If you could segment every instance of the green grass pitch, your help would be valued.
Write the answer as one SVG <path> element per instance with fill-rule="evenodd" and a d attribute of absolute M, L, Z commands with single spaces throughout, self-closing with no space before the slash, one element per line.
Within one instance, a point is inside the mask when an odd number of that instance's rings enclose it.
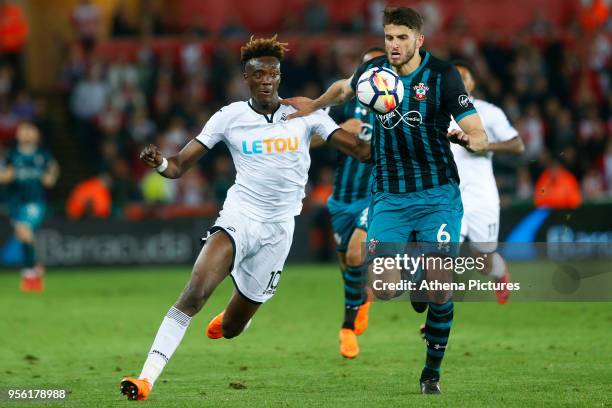
<path fill-rule="evenodd" d="M 609 303 L 519 303 L 500 306 L 495 303 L 457 303 L 449 348 L 443 365 L 442 396 L 418 395 L 418 379 L 426 350 L 416 331 L 425 316 L 416 314 L 406 302 L 376 303 L 372 309 L 369 329 L 360 337 L 361 355 L 351 362 L 339 356 L 337 338 L 343 306 L 340 273 L 335 265 L 295 266 L 286 266 L 277 295 L 260 309 L 249 329 L 235 340 L 208 340 L 204 334 L 206 323 L 223 308 L 232 290 L 231 282 L 226 280 L 200 314 L 195 317 L 183 341 L 154 388 L 146 407 L 295 407 L 500 406 L 612 406 L 612 308 Z M 117 387 L 122 375 L 138 375 L 162 317 L 176 298 L 190 274 L 187 268 L 129 268 L 49 271 L 44 295 L 20 294 L 18 274 L 0 274 L 0 388 L 66 388 L 72 391 L 68 400 L 48 405 L 82 407 L 124 406 L 137 403 L 124 400 Z M 40 403 L 10 403 L 0 400 L 0 407 L 47 406 Z"/>

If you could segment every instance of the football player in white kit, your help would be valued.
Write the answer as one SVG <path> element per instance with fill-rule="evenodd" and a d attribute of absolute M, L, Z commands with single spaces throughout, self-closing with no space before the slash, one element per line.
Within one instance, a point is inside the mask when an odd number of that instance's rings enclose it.
<path fill-rule="evenodd" d="M 188 143 L 176 156 L 164 158 L 156 146 L 148 145 L 141 154 L 141 160 L 167 178 L 178 178 L 219 142 L 224 142 L 230 150 L 237 172 L 235 183 L 229 190 L 220 215 L 208 233 L 203 247 L 193 267 L 191 278 L 177 301 L 170 309 L 161 324 L 139 378 L 124 377 L 120 385 L 121 393 L 132 399 L 145 400 L 149 394 L 154 383 L 178 346 L 193 316 L 199 311 L 218 285 L 229 275 L 234 282 L 235 290 L 225 310 L 209 323 L 206 333 L 212 339 L 235 337 L 241 333 L 260 306 L 275 293 L 292 240 L 294 228 L 294 217 L 300 213 L 310 164 L 309 147 L 312 135 L 316 134 L 345 153 L 364 161 L 370 158 L 370 145 L 356 136 L 343 130 L 322 110 L 308 116 L 287 120 L 287 116 L 295 111 L 293 107 L 281 105 L 277 91 L 280 81 L 280 63 L 287 48 L 274 37 L 267 39 L 252 39 L 240 49 L 244 78 L 249 88 L 251 99 L 226 106 L 213 115 L 196 138 Z"/>
<path fill-rule="evenodd" d="M 482 272 L 498 282 L 509 282 L 509 275 L 507 266 L 500 254 L 496 252 L 498 239 L 500 212 L 500 200 L 493 172 L 492 161 L 493 153 L 511 154 L 520 155 L 524 150 L 524 144 L 516 129 L 511 125 L 503 111 L 495 105 L 472 96 L 476 86 L 476 79 L 474 71 L 470 64 L 464 61 L 453 62 L 460 74 L 468 94 L 484 125 L 489 143 L 486 153 L 472 153 L 459 145 L 450 144 L 459 173 L 461 197 L 463 202 L 464 212 L 461 229 L 461 242 L 468 238 L 470 242 L 469 248 L 474 256 L 482 256 L 486 254 L 485 268 Z M 498 302 L 502 304 L 507 302 L 510 292 L 504 289 L 496 292 Z M 451 121 L 449 130 L 460 129 L 455 121 Z"/>

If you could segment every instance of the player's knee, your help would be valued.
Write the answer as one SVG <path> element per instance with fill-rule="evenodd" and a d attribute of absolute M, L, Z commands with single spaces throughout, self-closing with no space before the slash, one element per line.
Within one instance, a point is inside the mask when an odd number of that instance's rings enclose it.
<path fill-rule="evenodd" d="M 452 296 L 452 291 L 447 291 L 441 290 L 439 291 L 429 291 L 429 297 L 431 302 L 433 303 L 440 304 L 444 304 L 451 300 Z"/>
<path fill-rule="evenodd" d="M 346 265 L 350 267 L 356 267 L 362 264 L 362 259 L 361 252 L 359 248 L 360 247 L 354 248 L 351 247 L 347 252 L 346 257 Z"/>
<path fill-rule="evenodd" d="M 18 240 L 25 243 L 32 243 L 33 241 L 33 232 L 28 226 L 20 224 L 15 227 L 15 235 Z"/>
<path fill-rule="evenodd" d="M 392 299 L 397 296 L 397 292 L 396 290 L 388 289 L 373 289 L 372 292 L 375 297 L 380 300 L 387 301 Z"/>

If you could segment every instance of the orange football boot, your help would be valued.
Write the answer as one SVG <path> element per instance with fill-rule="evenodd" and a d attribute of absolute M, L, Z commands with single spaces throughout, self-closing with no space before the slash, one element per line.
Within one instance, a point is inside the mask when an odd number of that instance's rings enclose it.
<path fill-rule="evenodd" d="M 42 278 L 38 276 L 34 276 L 32 277 L 23 277 L 21 281 L 21 287 L 20 285 L 22 291 L 28 293 L 38 293 L 43 292 L 44 288 L 44 284 Z"/>
<path fill-rule="evenodd" d="M 356 336 L 354 331 L 350 329 L 346 328 L 342 328 L 339 333 L 340 347 L 340 353 L 343 357 L 352 359 L 356 357 L 359 353 L 359 348 Z"/>
<path fill-rule="evenodd" d="M 150 393 L 153 386 L 147 379 L 142 379 L 130 377 L 125 377 L 121 380 L 120 387 L 121 394 L 126 396 L 128 400 L 146 400 Z"/>
<path fill-rule="evenodd" d="M 510 277 L 507 266 L 505 268 L 504 275 L 499 279 L 494 280 L 497 283 L 501 283 L 505 284 L 501 290 L 495 291 L 496 297 L 499 304 L 505 304 L 507 303 L 511 293 L 511 291 L 507 289 L 508 285 L 510 282 Z"/>
<path fill-rule="evenodd" d="M 208 325 L 206 331 L 206 336 L 211 339 L 218 339 L 223 337 L 222 326 L 223 319 L 225 311 L 223 311 L 211 320 Z"/>
<path fill-rule="evenodd" d="M 372 301 L 368 300 L 360 306 L 356 315 L 354 323 L 354 333 L 358 336 L 362 334 L 366 329 L 368 325 L 369 310 L 371 302 Z"/>

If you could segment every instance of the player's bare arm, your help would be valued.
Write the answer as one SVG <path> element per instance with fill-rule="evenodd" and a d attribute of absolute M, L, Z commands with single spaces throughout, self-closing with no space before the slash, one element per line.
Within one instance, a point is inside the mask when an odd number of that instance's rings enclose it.
<path fill-rule="evenodd" d="M 362 124 L 361 120 L 355 118 L 351 118 L 341 124 L 340 123 L 340 127 L 350 133 L 357 135 L 360 133 Z M 325 145 L 325 141 L 318 135 L 314 135 L 311 140 L 310 147 L 311 149 L 320 147 Z"/>
<path fill-rule="evenodd" d="M 350 133 L 358 135 L 360 133 L 363 122 L 360 120 L 356 118 L 351 118 L 341 124 L 340 123 L 340 127 Z"/>
<path fill-rule="evenodd" d="M 46 188 L 52 188 L 56 183 L 59 177 L 60 173 L 60 169 L 58 164 L 54 159 L 49 165 L 46 171 L 41 178 L 42 185 Z"/>
<path fill-rule="evenodd" d="M 8 165 L 5 169 L 1 170 L 0 171 L 0 184 L 6 184 L 12 182 L 13 179 L 15 174 L 13 166 Z"/>
<path fill-rule="evenodd" d="M 314 149 L 319 148 L 325 145 L 326 144 L 324 140 L 322 139 L 320 135 L 313 135 L 313 136 L 310 143 L 310 149 Z"/>
<path fill-rule="evenodd" d="M 471 152 L 484 152 L 488 147 L 488 141 L 487 136 L 479 116 L 474 114 L 462 118 L 458 123 L 461 130 L 452 130 L 448 132 L 448 136 L 451 142 L 461 145 Z"/>
<path fill-rule="evenodd" d="M 152 168 L 157 168 L 162 176 L 172 179 L 179 178 L 193 166 L 199 159 L 205 155 L 208 150 L 200 143 L 195 140 L 191 140 L 177 155 L 165 159 L 162 155 L 158 147 L 152 144 L 147 145 L 140 154 L 140 159 L 148 166 Z M 167 162 L 167 167 L 164 169 L 158 169 L 164 162 L 164 158 Z"/>
<path fill-rule="evenodd" d="M 325 93 L 315 100 L 311 100 L 301 97 L 295 97 L 281 100 L 281 104 L 288 105 L 293 107 L 298 110 L 287 117 L 290 119 L 305 116 L 314 112 L 319 109 L 323 109 L 327 107 L 343 103 L 351 99 L 355 95 L 350 85 L 352 78 L 342 79 L 335 82 L 329 87 Z"/>
<path fill-rule="evenodd" d="M 370 143 L 361 139 L 356 135 L 341 128 L 332 134 L 328 140 L 328 142 L 342 152 L 353 157 L 362 162 L 366 162 L 370 160 Z"/>
<path fill-rule="evenodd" d="M 520 155 L 524 152 L 525 148 L 524 142 L 520 136 L 517 136 L 512 139 L 506 141 L 493 143 L 488 143 L 488 151 L 497 153 Z"/>
<path fill-rule="evenodd" d="M 502 153 L 519 155 L 523 153 L 525 148 L 522 140 L 519 135 L 509 140 L 501 142 L 489 143 L 486 150 L 495 153 Z M 459 60 L 454 63 L 460 75 L 465 88 L 471 98 L 477 86 L 477 82 L 475 72 L 473 66 L 465 61 Z M 501 111 L 500 113 L 504 120 L 507 120 Z"/>

